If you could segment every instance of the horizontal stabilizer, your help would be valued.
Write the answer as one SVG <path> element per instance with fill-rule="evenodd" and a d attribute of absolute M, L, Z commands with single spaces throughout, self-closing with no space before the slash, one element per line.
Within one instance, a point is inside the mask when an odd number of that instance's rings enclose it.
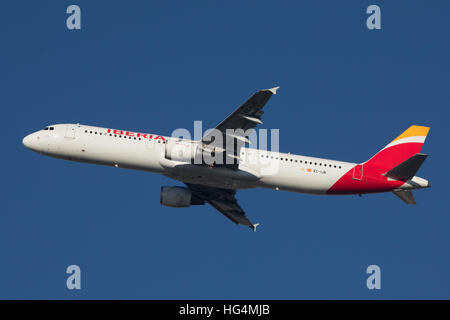
<path fill-rule="evenodd" d="M 397 196 L 403 201 L 408 204 L 416 204 L 416 202 L 413 194 L 411 190 L 398 190 L 392 192 Z"/>
<path fill-rule="evenodd" d="M 417 153 L 405 161 L 401 163 L 384 174 L 386 176 L 393 179 L 400 180 L 409 180 L 413 178 L 420 167 L 428 156 L 425 154 Z"/>

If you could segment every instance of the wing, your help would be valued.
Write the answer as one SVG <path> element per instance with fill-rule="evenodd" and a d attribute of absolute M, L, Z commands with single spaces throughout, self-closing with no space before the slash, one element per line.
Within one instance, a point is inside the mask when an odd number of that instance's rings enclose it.
<path fill-rule="evenodd" d="M 191 190 L 194 195 L 199 198 L 207 202 L 221 213 L 226 217 L 235 223 L 245 225 L 256 231 L 256 227 L 260 224 L 252 224 L 249 220 L 242 208 L 238 205 L 236 198 L 235 199 L 236 190 L 209 187 L 195 184 L 185 183 Z"/>
<path fill-rule="evenodd" d="M 240 152 L 240 148 L 245 143 L 249 143 L 248 136 L 244 133 L 249 129 L 253 129 L 257 125 L 262 123 L 261 119 L 264 112 L 262 109 L 273 94 L 275 94 L 280 87 L 276 87 L 271 89 L 266 89 L 258 91 L 217 126 L 215 131 L 221 133 L 222 137 L 221 142 L 215 143 L 215 137 L 213 133 L 207 133 L 202 139 L 203 148 L 206 150 L 210 150 L 214 147 L 224 151 L 224 163 L 228 163 L 231 161 L 226 161 L 226 157 L 234 159 L 231 163 L 231 167 L 237 169 L 237 162 Z M 227 133 L 227 128 L 236 131 L 233 133 Z M 230 145 L 234 147 L 230 150 Z M 231 139 L 233 143 L 229 143 Z M 229 142 L 227 145 L 227 138 Z"/>

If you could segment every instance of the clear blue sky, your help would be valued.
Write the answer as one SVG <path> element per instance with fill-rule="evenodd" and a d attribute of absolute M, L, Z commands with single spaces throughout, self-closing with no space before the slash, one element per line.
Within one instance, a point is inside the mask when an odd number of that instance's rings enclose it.
<path fill-rule="evenodd" d="M 0 102 L 3 132 L 0 231 L 0 298 L 192 298 L 265 298 L 269 299 L 338 298 L 450 298 L 450 221 L 448 189 L 449 173 L 449 100 L 450 48 L 447 1 L 130 1 L 9 1 L 0 4 Z M 408 206 L 390 193 L 363 196 L 323 197 L 258 189 L 238 192 L 239 202 L 253 221 L 262 223 L 256 234 L 242 226 L 236 226 L 209 206 L 174 209 L 159 205 L 160 186 L 180 184 L 158 175 L 69 162 L 41 156 L 23 147 L 22 137 L 49 124 L 71 122 L 171 135 L 173 128 L 192 128 L 194 120 L 204 120 L 204 128 L 216 125 L 256 90 L 280 85 L 281 89 L 266 105 L 263 128 L 280 128 L 281 151 L 354 162 L 363 162 L 412 124 L 432 127 L 422 151 L 430 155 L 417 174 L 430 180 L 433 188 L 416 192 L 417 206 Z M 382 267 L 382 291 L 373 292 L 366 289 L 366 267 L 374 263 Z M 82 269 L 82 291 L 67 291 L 65 268 L 74 263 Z M 372 3 L 381 6 L 382 31 L 369 31 L 366 27 L 366 7 Z M 66 27 L 66 7 L 78 3 L 82 12 L 82 31 L 69 31 Z"/>

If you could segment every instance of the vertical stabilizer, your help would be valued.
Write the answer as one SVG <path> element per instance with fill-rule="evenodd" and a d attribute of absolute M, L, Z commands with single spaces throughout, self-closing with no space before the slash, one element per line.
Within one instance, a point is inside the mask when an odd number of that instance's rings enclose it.
<path fill-rule="evenodd" d="M 378 168 L 386 172 L 399 165 L 420 152 L 430 128 L 429 127 L 413 125 L 401 134 L 381 150 L 365 163 L 373 167 Z"/>

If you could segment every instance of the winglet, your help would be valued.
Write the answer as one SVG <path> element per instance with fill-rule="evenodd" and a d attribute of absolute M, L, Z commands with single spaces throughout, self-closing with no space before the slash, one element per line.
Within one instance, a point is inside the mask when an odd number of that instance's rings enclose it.
<path fill-rule="evenodd" d="M 271 93 L 275 95 L 277 91 L 280 87 L 278 87 L 280 86 L 269 89 L 265 89 L 267 90 L 271 92 Z"/>
<path fill-rule="evenodd" d="M 256 227 L 257 227 L 261 224 L 257 223 L 255 224 L 253 224 L 252 227 L 253 231 L 257 232 L 256 231 Z"/>

